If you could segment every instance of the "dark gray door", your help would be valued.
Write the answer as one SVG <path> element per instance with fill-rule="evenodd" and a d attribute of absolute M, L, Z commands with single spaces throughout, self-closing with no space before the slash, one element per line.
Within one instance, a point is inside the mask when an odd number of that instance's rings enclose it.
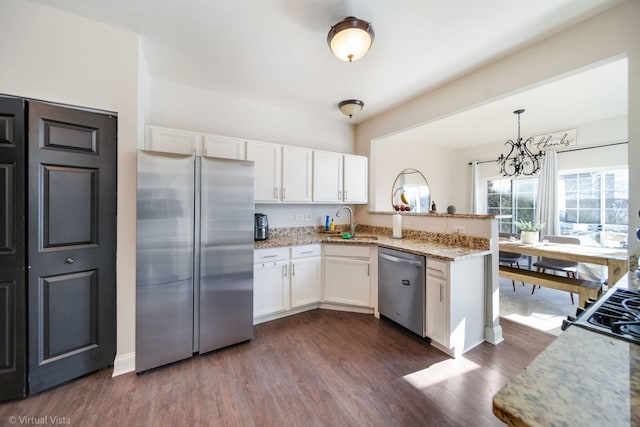
<path fill-rule="evenodd" d="M 102 114 L 65 108 L 36 102 L 28 102 L 28 249 L 29 395 L 112 364 L 115 353 L 116 226 L 116 118 Z"/>
<path fill-rule="evenodd" d="M 25 175 L 24 114 L 23 99 L 0 98 L 0 400 L 14 399 L 24 397 L 26 388 L 25 362 L 26 358 L 25 335 L 26 327 L 25 308 L 26 288 L 25 257 L 26 253 L 25 230 Z"/>

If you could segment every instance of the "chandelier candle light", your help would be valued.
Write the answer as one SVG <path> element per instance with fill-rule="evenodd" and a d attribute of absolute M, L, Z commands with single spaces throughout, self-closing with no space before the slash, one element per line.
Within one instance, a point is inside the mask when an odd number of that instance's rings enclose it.
<path fill-rule="evenodd" d="M 505 145 L 510 146 L 510 150 L 507 155 L 501 154 L 497 161 L 500 167 L 500 171 L 503 176 L 516 176 L 523 175 L 527 176 L 534 175 L 540 168 L 540 159 L 544 156 L 544 152 L 533 153 L 529 147 L 533 142 L 533 137 L 530 137 L 523 142 L 520 133 L 520 115 L 526 110 L 520 109 L 513 112 L 518 116 L 518 132 L 516 141 L 510 140 L 506 141 Z"/>

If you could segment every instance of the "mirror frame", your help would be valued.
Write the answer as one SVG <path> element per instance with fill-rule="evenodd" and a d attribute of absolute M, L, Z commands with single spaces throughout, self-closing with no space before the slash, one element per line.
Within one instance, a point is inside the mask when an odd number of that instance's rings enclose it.
<path fill-rule="evenodd" d="M 430 209 L 431 199 L 431 194 L 428 182 L 423 174 L 418 169 L 412 168 L 406 168 L 397 175 L 392 187 L 391 200 L 391 206 L 394 211 L 418 213 L 428 213 Z M 425 207 L 420 206 L 420 210 L 416 210 L 416 206 L 418 205 L 417 200 L 408 199 L 406 204 L 405 201 L 401 200 L 401 194 L 398 190 L 404 189 L 405 184 L 403 182 L 401 188 L 399 185 L 400 178 L 410 174 L 417 174 L 421 177 L 427 192 Z M 396 209 L 396 206 L 409 206 L 410 210 L 406 210 Z"/>

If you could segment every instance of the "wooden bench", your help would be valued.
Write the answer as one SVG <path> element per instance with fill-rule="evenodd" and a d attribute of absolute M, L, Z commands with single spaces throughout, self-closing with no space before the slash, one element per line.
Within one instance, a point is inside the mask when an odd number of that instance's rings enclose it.
<path fill-rule="evenodd" d="M 574 293 L 579 295 L 579 306 L 584 308 L 586 302 L 589 298 L 596 299 L 602 294 L 602 283 L 554 275 L 535 271 L 516 268 L 501 265 L 499 268 L 499 275 L 504 278 L 511 279 L 564 291 Z"/>

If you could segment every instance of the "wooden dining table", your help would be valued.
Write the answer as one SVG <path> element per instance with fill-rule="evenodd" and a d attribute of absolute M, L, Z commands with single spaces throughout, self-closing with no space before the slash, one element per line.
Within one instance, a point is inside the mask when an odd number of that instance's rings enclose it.
<path fill-rule="evenodd" d="M 608 270 L 607 275 L 608 287 L 612 286 L 628 272 L 628 254 L 626 250 L 561 243 L 542 242 L 533 244 L 525 244 L 518 240 L 510 241 L 505 239 L 499 241 L 499 250 L 504 251 L 518 253 L 529 256 L 535 256 L 559 259 L 582 263 L 588 263 L 606 266 Z M 596 288 L 593 282 L 546 274 L 531 270 L 517 269 L 501 265 L 499 269 L 502 277 L 525 281 L 531 283 L 545 285 L 563 290 L 580 289 L 586 287 Z M 580 296 L 580 306 L 584 306 L 584 299 L 592 294 L 585 292 L 577 292 Z"/>

